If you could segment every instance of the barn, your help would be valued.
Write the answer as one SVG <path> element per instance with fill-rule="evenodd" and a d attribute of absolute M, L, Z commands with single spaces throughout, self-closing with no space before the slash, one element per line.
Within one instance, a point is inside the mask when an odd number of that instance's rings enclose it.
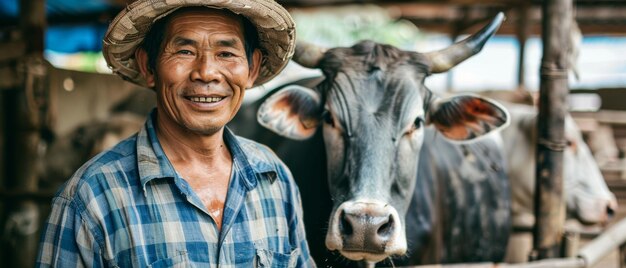
<path fill-rule="evenodd" d="M 339 22 L 328 28 L 346 28 L 355 39 L 344 39 L 346 34 L 325 32 L 302 32 L 302 38 L 328 46 L 350 46 L 361 38 L 370 38 L 400 29 L 401 33 L 428 33 L 437 37 L 433 41 L 418 43 L 400 34 L 382 42 L 396 42 L 405 49 L 432 50 L 426 46 L 452 43 L 478 31 L 501 11 L 506 18 L 495 34 L 496 46 L 486 45 L 482 53 L 503 49 L 488 58 L 465 63 L 450 73 L 433 77 L 434 82 L 428 86 L 443 95 L 468 91 L 507 101 L 523 99 L 539 107 L 536 128 L 539 142 L 532 145 L 543 160 L 536 163 L 538 180 L 534 226 L 512 227 L 511 232 L 533 234 L 532 251 L 525 253 L 536 267 L 623 267 L 626 263 L 626 222 L 621 221 L 626 214 L 626 104 L 625 64 L 610 69 L 609 65 L 621 60 L 618 45 L 626 43 L 626 2 L 617 0 L 558 0 L 545 1 L 523 0 L 370 1 L 334 0 L 278 0 L 305 26 L 325 21 Z M 0 112 L 0 261 L 10 267 L 31 267 L 34 263 L 42 224 L 49 212 L 50 201 L 58 188 L 78 166 L 100 151 L 134 133 L 154 104 L 154 93 L 112 75 L 98 58 L 102 48 L 101 40 L 108 24 L 131 0 L 62 1 L 58 0 L 11 0 L 0 3 Z M 568 224 L 565 219 L 563 186 L 563 151 L 568 143 L 564 131 L 566 111 L 571 115 L 598 166 L 605 184 L 615 196 L 618 204 L 611 218 L 601 224 Z M 313 70 L 304 77 L 302 67 L 295 65 L 286 70 L 284 75 L 251 92 L 247 103 L 253 103 L 280 85 L 320 75 Z M 492 262 L 485 264 L 465 264 L 472 267 L 506 267 L 510 264 Z M 498 67 L 500 56 L 512 59 L 509 68 Z M 490 73 L 504 70 L 509 78 L 498 85 L 495 81 L 502 75 Z M 584 54 L 602 43 L 619 44 L 594 50 L 594 54 Z M 371 18 L 384 14 L 382 21 L 363 20 L 359 13 Z M 61 56 L 82 52 L 81 60 Z M 570 55 L 576 53 L 581 53 L 577 66 Z M 77 149 L 71 152 L 56 150 L 60 147 Z M 593 60 L 608 57 L 609 63 Z M 89 62 L 89 67 L 80 68 L 81 62 Z M 369 28 L 359 28 L 368 23 L 375 25 Z"/>

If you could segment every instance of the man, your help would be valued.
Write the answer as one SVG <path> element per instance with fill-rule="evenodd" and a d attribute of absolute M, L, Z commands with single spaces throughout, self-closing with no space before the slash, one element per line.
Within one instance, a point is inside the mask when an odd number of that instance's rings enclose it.
<path fill-rule="evenodd" d="M 246 89 L 270 80 L 284 67 L 293 53 L 295 36 L 294 23 L 286 10 L 272 0 L 139 0 L 121 12 L 111 24 L 104 41 L 103 53 L 113 71 L 128 80 L 154 89 L 157 95 L 157 106 L 139 133 L 91 160 L 78 170 L 53 199 L 52 212 L 43 232 L 37 265 L 64 267 L 90 266 L 97 267 L 314 267 L 305 238 L 299 192 L 286 166 L 266 147 L 233 135 L 225 126 L 239 109 Z"/>

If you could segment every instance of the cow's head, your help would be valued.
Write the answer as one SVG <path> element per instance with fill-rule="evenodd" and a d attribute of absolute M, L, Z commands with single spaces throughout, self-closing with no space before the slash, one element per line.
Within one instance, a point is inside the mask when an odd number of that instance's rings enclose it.
<path fill-rule="evenodd" d="M 348 259 L 377 262 L 392 255 L 403 255 L 407 249 L 404 224 L 404 217 L 415 187 L 419 153 L 422 145 L 425 126 L 432 125 L 450 140 L 465 142 L 502 127 L 508 122 L 507 112 L 497 104 L 483 98 L 468 95 L 442 99 L 437 97 L 424 86 L 424 79 L 432 73 L 444 72 L 478 52 L 501 24 L 504 15 L 499 14 L 496 19 L 476 34 L 443 50 L 427 53 L 403 51 L 391 46 L 365 41 L 348 48 L 323 49 L 310 45 L 298 44 L 294 60 L 304 66 L 321 69 L 326 79 L 313 89 L 296 86 L 286 87 L 267 99 L 258 111 L 258 120 L 264 126 L 287 138 L 304 139 L 312 136 L 321 124 L 326 148 L 329 185 L 334 204 L 326 238 L 326 245 L 329 250 L 337 250 Z"/>
<path fill-rule="evenodd" d="M 591 152 L 583 139 L 580 131 L 572 117 L 568 116 L 565 121 L 565 136 L 568 147 L 563 151 L 564 156 L 563 161 L 564 169 L 563 173 L 564 187 L 564 193 L 568 211 L 582 222 L 587 224 L 606 223 L 617 209 L 617 202 L 615 197 L 608 188 L 601 172 Z"/>
<path fill-rule="evenodd" d="M 567 145 L 563 151 L 563 196 L 566 202 L 568 214 L 587 224 L 601 224 L 606 223 L 617 209 L 617 202 L 615 197 L 609 190 L 602 174 L 592 154 L 584 140 L 581 132 L 573 118 L 568 113 L 565 118 L 564 133 Z M 535 223 L 534 210 L 536 152 L 537 134 L 537 108 L 531 105 L 524 104 L 504 103 L 512 120 L 511 126 L 502 132 L 508 165 L 508 175 L 511 181 L 513 200 L 513 222 L 514 226 L 529 227 Z"/>

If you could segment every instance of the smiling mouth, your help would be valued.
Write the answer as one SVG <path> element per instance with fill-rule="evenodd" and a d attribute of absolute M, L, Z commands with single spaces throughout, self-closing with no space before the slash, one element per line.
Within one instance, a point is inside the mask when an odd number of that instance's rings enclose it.
<path fill-rule="evenodd" d="M 224 99 L 224 97 L 188 97 L 187 99 L 194 102 L 203 103 L 213 103 L 218 102 Z"/>

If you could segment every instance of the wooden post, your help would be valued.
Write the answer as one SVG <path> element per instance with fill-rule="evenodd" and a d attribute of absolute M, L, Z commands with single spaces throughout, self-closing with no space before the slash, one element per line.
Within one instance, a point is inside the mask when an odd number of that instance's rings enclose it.
<path fill-rule="evenodd" d="M 578 232 L 565 232 L 563 236 L 562 247 L 563 256 L 560 257 L 575 257 L 580 247 L 580 233 Z"/>
<path fill-rule="evenodd" d="M 526 44 L 528 32 L 528 11 L 529 7 L 528 3 L 524 2 L 517 9 L 518 13 L 518 17 L 516 33 L 517 40 L 519 45 L 518 64 L 518 90 L 525 90 L 525 83 L 524 79 L 525 75 L 525 60 Z"/>
<path fill-rule="evenodd" d="M 6 152 L 6 144 L 7 144 L 5 123 L 7 115 L 5 108 L 1 108 L 6 106 L 4 100 L 5 95 L 1 86 L 0 89 L 0 186 L 4 186 L 6 179 L 6 170 L 8 154 Z M 6 214 L 7 206 L 5 200 L 0 200 L 0 226 L 4 226 L 4 219 Z M 4 261 L 6 258 L 2 252 L 6 251 L 5 248 L 6 242 L 1 239 L 0 242 L 0 262 Z"/>
<path fill-rule="evenodd" d="M 563 226 L 565 218 L 565 212 L 563 198 L 563 151 L 566 145 L 564 134 L 564 120 L 567 110 L 566 98 L 568 93 L 568 60 L 566 52 L 569 45 L 568 38 L 570 29 L 572 12 L 572 0 L 547 0 L 542 2 L 542 29 L 543 57 L 540 71 L 541 77 L 539 105 L 539 113 L 537 123 L 537 151 L 535 211 L 536 220 L 533 232 L 533 251 L 531 258 L 545 259 L 559 257 L 560 253 L 560 243 L 563 233 Z"/>
<path fill-rule="evenodd" d="M 15 191 L 36 191 L 38 187 L 38 178 L 37 167 L 41 158 L 41 131 L 46 122 L 47 114 L 48 95 L 46 79 L 47 68 L 43 58 L 44 44 L 44 33 L 46 25 L 45 0 L 20 0 L 20 14 L 19 14 L 21 38 L 26 39 L 26 56 L 18 60 L 15 67 L 20 80 L 20 87 L 6 91 L 4 103 L 7 125 L 7 154 L 10 158 L 9 163 L 6 167 L 6 188 Z M 38 247 L 40 218 L 38 204 L 31 199 L 17 202 L 6 203 L 6 209 L 7 213 L 4 230 L 4 238 L 9 245 L 5 252 L 7 258 L 4 263 L 7 267 L 33 267 Z"/>
<path fill-rule="evenodd" d="M 619 267 L 622 268 L 626 268 L 626 244 L 623 244 L 619 246 Z"/>

